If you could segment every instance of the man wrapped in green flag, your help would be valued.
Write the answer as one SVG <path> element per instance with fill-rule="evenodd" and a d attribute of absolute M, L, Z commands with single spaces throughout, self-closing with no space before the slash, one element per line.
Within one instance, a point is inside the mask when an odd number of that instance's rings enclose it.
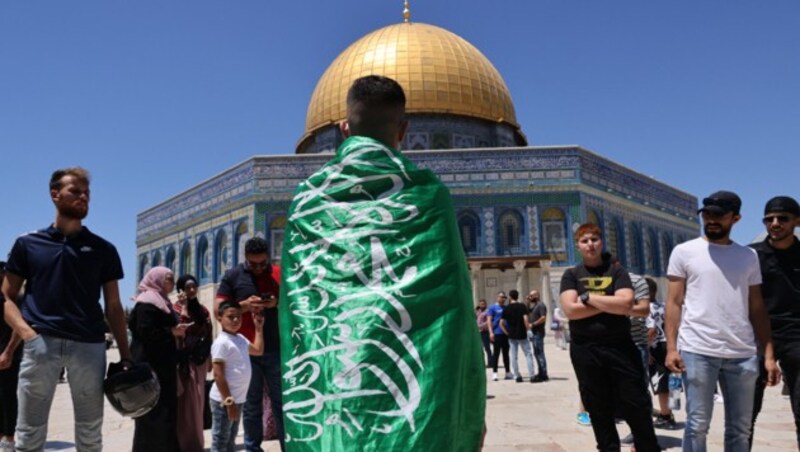
<path fill-rule="evenodd" d="M 430 170 L 420 170 L 396 149 L 406 131 L 404 92 L 398 83 L 386 77 L 368 76 L 355 81 L 347 95 L 347 120 L 341 127 L 346 138 L 333 159 L 299 186 L 289 212 L 283 251 L 280 318 L 284 423 L 287 450 L 332 451 L 365 450 L 478 451 L 481 446 L 485 409 L 485 377 L 480 342 L 471 302 L 471 285 L 448 190 Z"/>

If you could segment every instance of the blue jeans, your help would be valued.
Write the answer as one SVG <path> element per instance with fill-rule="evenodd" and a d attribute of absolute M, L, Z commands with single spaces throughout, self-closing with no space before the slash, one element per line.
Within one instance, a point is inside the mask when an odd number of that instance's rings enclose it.
<path fill-rule="evenodd" d="M 548 377 L 547 367 L 544 349 L 544 336 L 542 333 L 541 335 L 534 333 L 531 339 L 531 343 L 533 348 L 533 354 L 535 358 L 537 365 L 537 374 L 541 377 Z"/>
<path fill-rule="evenodd" d="M 749 358 L 731 359 L 710 357 L 685 351 L 680 351 L 686 369 L 683 375 L 686 398 L 687 418 L 683 442 L 683 450 L 689 452 L 705 452 L 707 435 L 714 405 L 713 396 L 718 380 L 724 398 L 725 420 L 724 447 L 726 452 L 749 451 L 748 439 L 751 427 L 752 411 L 756 380 L 759 374 L 758 360 L 755 355 Z"/>
<path fill-rule="evenodd" d="M 249 451 L 262 452 L 261 444 L 263 440 L 263 406 L 264 382 L 266 382 L 272 404 L 272 408 L 275 419 L 281 450 L 284 450 L 284 434 L 282 414 L 282 399 L 280 361 L 280 352 L 265 352 L 262 357 L 250 356 L 252 373 L 251 379 L 244 406 L 242 420 L 244 428 L 244 435 L 245 449 Z"/>
<path fill-rule="evenodd" d="M 518 358 L 518 347 L 522 348 L 527 363 L 528 375 L 531 379 L 534 375 L 533 360 L 530 344 L 527 339 L 509 339 L 511 355 L 511 362 L 514 373 L 516 377 L 520 377 L 521 375 L 519 371 Z"/>
<path fill-rule="evenodd" d="M 40 451 L 44 449 L 47 432 L 48 418 L 61 368 L 66 366 L 69 376 L 69 384 L 72 397 L 75 422 L 75 441 L 76 449 L 82 451 L 102 451 L 102 430 L 104 399 L 103 387 L 106 365 L 106 352 L 104 343 L 86 343 L 49 336 L 39 335 L 24 343 L 18 386 L 18 421 L 16 431 L 16 451 Z"/>
<path fill-rule="evenodd" d="M 233 421 L 228 417 L 227 408 L 218 402 L 213 400 L 209 400 L 212 412 L 212 439 L 211 452 L 233 452 L 235 449 L 235 440 L 238 432 L 239 424 L 239 419 Z M 242 404 L 237 404 L 240 414 L 242 411 Z"/>

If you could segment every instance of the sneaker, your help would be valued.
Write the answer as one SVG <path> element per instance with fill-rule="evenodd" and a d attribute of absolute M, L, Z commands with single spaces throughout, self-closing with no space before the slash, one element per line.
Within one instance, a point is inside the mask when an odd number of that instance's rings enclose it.
<path fill-rule="evenodd" d="M 541 375 L 541 380 L 542 382 L 546 382 L 549 381 L 549 377 L 547 375 L 543 375 L 542 377 Z"/>
<path fill-rule="evenodd" d="M 498 381 L 498 374 L 495 372 L 493 372 L 492 375 L 492 380 L 494 381 Z"/>
<path fill-rule="evenodd" d="M 516 377 L 516 382 L 518 383 L 522 383 L 523 381 L 523 377 L 519 376 Z"/>
<path fill-rule="evenodd" d="M 515 378 L 515 376 L 513 372 L 510 372 L 505 375 L 505 380 L 514 380 Z"/>
<path fill-rule="evenodd" d="M 628 434 L 628 435 L 621 439 L 620 442 L 622 444 L 629 445 L 627 444 L 632 444 L 634 443 L 634 439 L 632 434 Z"/>
<path fill-rule="evenodd" d="M 660 414 L 654 419 L 653 424 L 655 428 L 673 430 L 677 428 L 677 425 L 673 413 L 666 415 L 662 415 Z"/>
<path fill-rule="evenodd" d="M 580 425 L 587 426 L 591 426 L 591 421 L 589 413 L 584 411 L 585 412 L 579 412 L 577 415 L 577 421 Z"/>

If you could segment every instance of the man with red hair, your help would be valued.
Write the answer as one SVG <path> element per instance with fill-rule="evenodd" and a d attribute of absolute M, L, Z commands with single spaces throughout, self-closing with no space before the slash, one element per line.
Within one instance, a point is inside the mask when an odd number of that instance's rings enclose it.
<path fill-rule="evenodd" d="M 596 224 L 584 224 L 577 229 L 574 236 L 583 262 L 566 271 L 562 277 L 560 301 L 566 315 L 569 319 L 572 338 L 570 354 L 578 382 L 582 401 L 590 415 L 598 450 L 620 450 L 620 441 L 613 418 L 618 412 L 629 425 L 637 452 L 660 450 L 654 431 L 649 405 L 649 396 L 642 382 L 644 377 L 639 351 L 631 340 L 629 314 L 633 305 L 634 295 L 628 272 L 620 265 L 613 265 L 603 254 L 602 232 Z"/>

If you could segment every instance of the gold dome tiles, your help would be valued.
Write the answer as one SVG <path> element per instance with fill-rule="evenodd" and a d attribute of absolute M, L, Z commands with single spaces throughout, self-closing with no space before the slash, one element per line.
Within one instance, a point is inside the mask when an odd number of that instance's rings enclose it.
<path fill-rule="evenodd" d="M 518 128 L 513 104 L 508 90 L 501 76 L 488 59 L 474 47 L 458 36 L 442 28 L 420 23 L 400 23 L 377 30 L 359 39 L 338 56 L 321 77 L 310 100 L 306 122 L 306 136 L 321 127 L 346 119 L 346 94 L 353 80 L 364 75 L 379 74 L 394 78 L 405 88 L 407 99 L 407 112 L 412 113 L 446 113 L 497 121 L 505 121 Z"/>

